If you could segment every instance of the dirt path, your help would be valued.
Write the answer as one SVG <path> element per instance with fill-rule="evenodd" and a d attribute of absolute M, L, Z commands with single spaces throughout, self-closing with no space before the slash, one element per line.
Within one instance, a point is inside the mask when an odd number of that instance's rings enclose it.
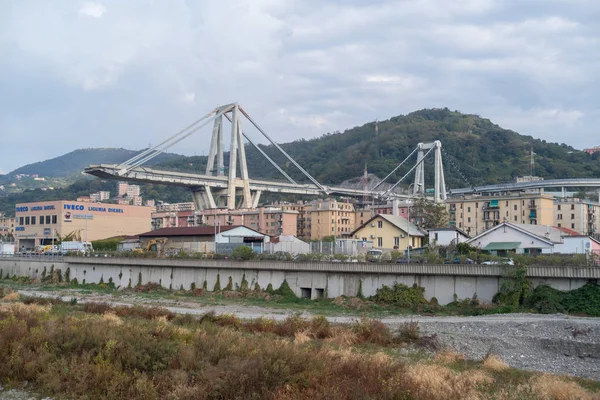
<path fill-rule="evenodd" d="M 443 344 L 453 348 L 471 359 L 481 359 L 488 352 L 493 352 L 501 356 L 510 366 L 523 369 L 572 375 L 600 380 L 600 318 L 589 318 L 560 315 L 518 314 L 504 314 L 472 317 L 449 316 L 445 317 L 409 316 L 397 316 L 380 319 L 392 329 L 397 329 L 403 322 L 418 321 L 423 334 L 437 334 Z M 80 302 L 100 301 L 115 305 L 125 305 L 138 304 L 160 306 L 177 313 L 202 314 L 209 312 L 233 314 L 243 319 L 251 319 L 265 317 L 280 320 L 284 319 L 289 315 L 289 311 L 252 306 L 236 305 L 210 305 L 164 299 L 150 299 L 134 296 L 115 297 L 102 294 L 83 294 L 73 291 L 53 291 L 19 290 L 23 295 L 46 297 L 60 297 L 67 302 L 74 297 Z M 334 323 L 350 323 L 358 318 L 350 316 L 333 316 L 327 318 Z M 312 316 L 308 311 L 301 314 L 308 318 Z"/>

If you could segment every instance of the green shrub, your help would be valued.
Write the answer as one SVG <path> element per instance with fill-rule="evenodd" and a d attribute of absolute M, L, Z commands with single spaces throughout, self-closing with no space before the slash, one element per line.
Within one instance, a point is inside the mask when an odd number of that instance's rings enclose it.
<path fill-rule="evenodd" d="M 375 301 L 394 304 L 404 308 L 412 308 L 423 304 L 427 304 L 427 301 L 424 296 L 425 289 L 416 285 L 416 283 L 411 287 L 398 283 L 396 283 L 391 287 L 384 285 L 379 289 L 373 297 Z"/>
<path fill-rule="evenodd" d="M 531 293 L 531 285 L 526 276 L 527 274 L 527 267 L 518 266 L 516 267 L 505 267 L 505 274 L 499 292 L 493 297 L 493 302 L 500 305 L 504 305 L 512 307 L 519 307 L 523 305 L 525 300 Z"/>
<path fill-rule="evenodd" d="M 233 284 L 231 275 L 228 279 L 228 283 L 226 287 L 225 286 L 224 291 L 232 291 L 233 289 Z"/>
<path fill-rule="evenodd" d="M 357 293 L 356 297 L 357 297 L 364 300 L 363 287 L 362 280 L 359 280 L 359 284 Z"/>
<path fill-rule="evenodd" d="M 250 247 L 246 246 L 239 246 L 234 249 L 232 253 L 232 258 L 236 260 L 250 260 L 254 259 L 256 255 L 254 251 Z"/>
<path fill-rule="evenodd" d="M 217 279 L 215 284 L 213 290 L 214 291 L 216 292 L 221 290 L 220 279 L 220 274 L 217 274 Z"/>
<path fill-rule="evenodd" d="M 284 280 L 279 289 L 275 290 L 272 290 L 272 286 L 269 284 L 271 287 L 271 293 L 276 295 L 280 295 L 284 297 L 285 298 L 292 298 L 296 299 L 297 298 L 295 294 L 285 279 Z"/>

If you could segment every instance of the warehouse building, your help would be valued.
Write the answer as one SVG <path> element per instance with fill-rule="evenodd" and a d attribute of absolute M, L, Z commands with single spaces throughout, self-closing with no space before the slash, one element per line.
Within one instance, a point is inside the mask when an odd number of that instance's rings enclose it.
<path fill-rule="evenodd" d="M 55 239 L 72 234 L 79 237 L 84 241 L 90 241 L 112 237 L 131 235 L 150 230 L 151 226 L 151 208 L 147 207 L 70 201 L 56 201 L 25 203 L 17 204 L 15 210 L 15 238 L 19 249 L 33 250 L 35 246 L 52 244 Z"/>

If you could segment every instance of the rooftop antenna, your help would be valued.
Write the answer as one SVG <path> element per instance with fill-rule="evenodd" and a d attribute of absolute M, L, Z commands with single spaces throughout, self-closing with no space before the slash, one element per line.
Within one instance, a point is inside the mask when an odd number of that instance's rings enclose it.
<path fill-rule="evenodd" d="M 530 167 L 530 176 L 534 176 L 534 170 L 535 166 L 534 157 L 535 154 L 533 150 L 533 146 L 531 143 L 530 158 L 531 156 Z"/>

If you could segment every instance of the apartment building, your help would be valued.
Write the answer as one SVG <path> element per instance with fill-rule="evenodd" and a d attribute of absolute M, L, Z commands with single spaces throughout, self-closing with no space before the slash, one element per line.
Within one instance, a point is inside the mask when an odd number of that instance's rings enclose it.
<path fill-rule="evenodd" d="M 257 209 L 233 210 L 222 209 L 208 210 L 204 210 L 199 213 L 202 218 L 202 224 L 212 226 L 242 225 L 267 235 L 272 236 L 288 235 L 297 236 L 297 223 L 298 211 L 284 209 L 280 207 L 261 207 Z"/>
<path fill-rule="evenodd" d="M 7 239 L 9 237 L 14 237 L 15 219 L 15 218 L 2 215 L 0 215 L 0 239 L 3 240 Z"/>
<path fill-rule="evenodd" d="M 348 202 L 338 201 L 335 199 L 320 199 L 309 204 L 310 207 L 305 208 L 306 222 L 304 238 L 312 240 L 318 240 L 328 236 L 335 236 L 340 237 L 350 235 L 356 227 L 356 214 L 354 204 Z"/>
<path fill-rule="evenodd" d="M 516 193 L 497 196 L 466 196 L 458 198 L 451 198 L 446 201 L 446 207 L 449 214 L 449 226 L 461 229 L 471 236 L 475 236 L 504 222 L 534 225 L 554 225 L 554 200 L 551 195 L 542 193 Z"/>
<path fill-rule="evenodd" d="M 554 200 L 554 214 L 555 226 L 573 230 L 583 235 L 593 235 L 600 232 L 600 221 L 598 217 L 600 214 L 600 204 L 576 198 L 563 198 Z"/>

